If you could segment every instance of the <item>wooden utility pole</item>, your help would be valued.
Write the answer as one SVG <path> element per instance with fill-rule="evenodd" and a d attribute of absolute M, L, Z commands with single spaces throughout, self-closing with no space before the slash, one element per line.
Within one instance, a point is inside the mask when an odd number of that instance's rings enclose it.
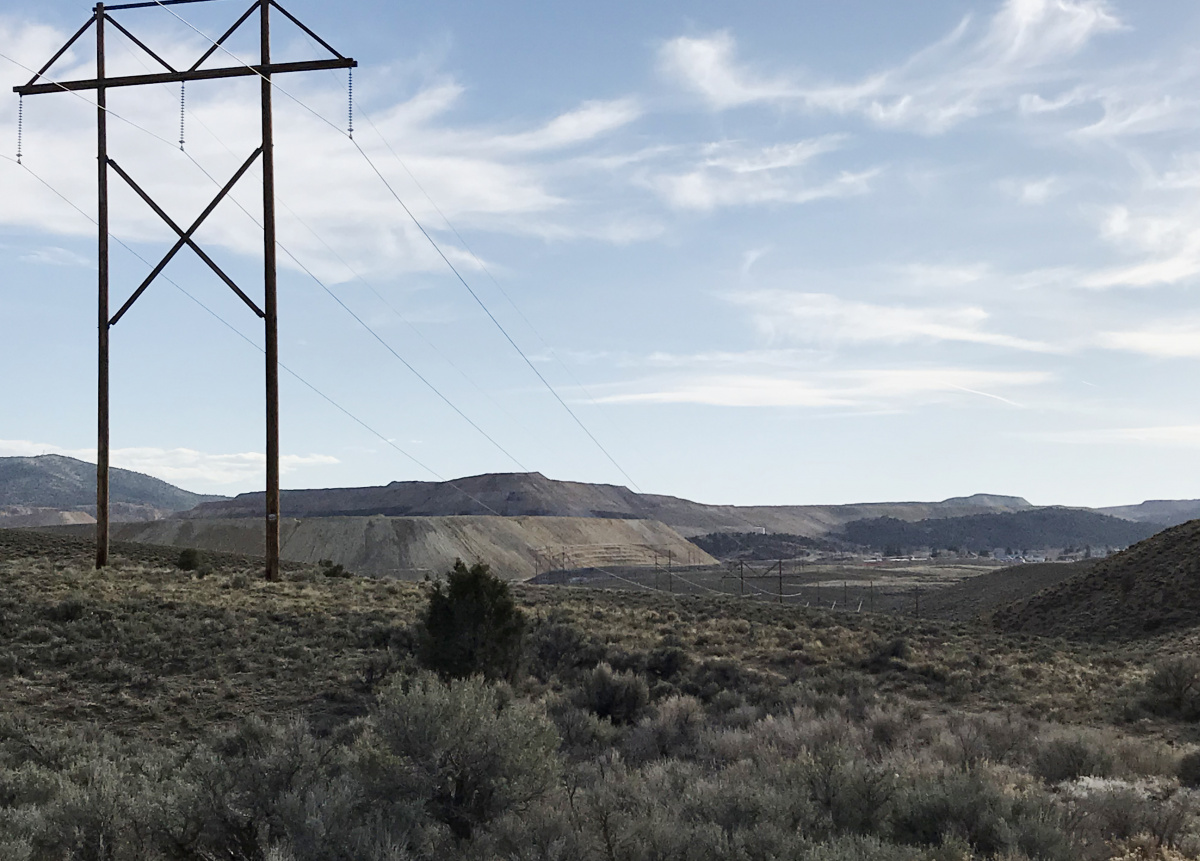
<path fill-rule="evenodd" d="M 98 249 L 98 363 L 97 418 L 96 547 L 96 568 L 100 569 L 108 565 L 110 525 L 109 518 L 110 423 L 109 418 L 109 223 L 108 200 L 107 105 L 105 41 L 105 8 L 103 2 L 95 6 L 97 87 Z"/>
<path fill-rule="evenodd" d="M 279 543 L 280 531 L 277 279 L 272 90 L 272 76 L 276 73 L 352 68 L 358 63 L 343 56 L 274 0 L 255 0 L 234 24 L 187 70 L 177 70 L 109 15 L 115 11 L 175 5 L 211 0 L 155 0 L 108 6 L 98 2 L 90 20 L 24 85 L 13 88 L 21 96 L 95 89 L 97 104 L 98 210 L 98 408 L 96 568 L 108 564 L 109 538 L 109 344 L 110 330 L 186 244 L 264 321 L 265 346 L 266 456 L 266 577 L 274 581 L 280 577 Z M 180 227 L 107 152 L 107 91 L 114 88 L 249 76 L 260 77 L 261 124 L 262 142 L 187 231 Z M 191 237 L 260 155 L 263 169 L 264 290 L 262 310 L 197 244 Z M 111 168 L 180 236 L 178 241 L 114 316 L 109 317 L 109 206 L 108 181 Z M 271 11 L 273 7 L 334 56 L 330 59 L 274 64 L 271 59 Z M 109 23 L 164 68 L 166 72 L 113 77 L 106 76 L 105 25 Z M 258 66 L 240 65 L 212 68 L 200 68 L 257 10 L 259 14 L 260 61 Z M 45 72 L 94 24 L 96 32 L 96 78 L 64 82 L 50 81 Z"/>
<path fill-rule="evenodd" d="M 266 513 L 265 534 L 267 565 L 266 576 L 268 580 L 278 580 L 280 575 L 279 397 L 278 384 L 277 280 L 272 87 L 271 77 L 270 2 L 260 2 L 260 62 L 263 69 L 260 80 L 262 158 L 263 162 L 264 298 L 265 331 L 266 463 Z"/>

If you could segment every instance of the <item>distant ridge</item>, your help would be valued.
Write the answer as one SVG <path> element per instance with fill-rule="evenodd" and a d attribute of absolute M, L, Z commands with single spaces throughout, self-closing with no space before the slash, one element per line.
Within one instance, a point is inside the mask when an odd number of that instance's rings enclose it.
<path fill-rule="evenodd" d="M 308 517 L 387 515 L 436 517 L 473 515 L 588 517 L 658 520 L 687 536 L 726 531 L 743 532 L 762 530 L 820 538 L 854 519 L 888 516 L 908 521 L 1031 508 L 1030 504 L 1021 498 L 985 495 L 941 502 L 912 502 L 822 506 L 743 506 L 707 505 L 665 495 L 639 494 L 622 486 L 553 480 L 537 472 L 474 475 L 450 482 L 393 482 L 385 486 L 318 490 L 291 490 L 282 493 L 282 506 L 285 516 Z M 189 518 L 222 518 L 262 516 L 263 493 L 253 493 L 222 501 L 204 504 L 181 516 Z"/>
<path fill-rule="evenodd" d="M 1060 507 L 1046 507 L 1014 512 L 978 514 L 952 518 L 931 519 L 914 523 L 887 517 L 853 521 L 843 528 L 839 536 L 850 543 L 872 547 L 892 547 L 905 554 L 923 548 L 959 548 L 977 553 L 1001 549 L 1020 554 L 1029 549 L 1039 550 L 1094 547 L 1122 549 L 1160 531 L 1160 524 L 1121 519 L 1091 510 Z"/>
<path fill-rule="evenodd" d="M 96 464 L 60 455 L 48 454 L 34 457 L 0 457 L 0 509 L 8 509 L 16 518 L 18 510 L 48 512 L 80 512 L 95 514 Z M 147 475 L 114 467 L 110 472 L 110 497 L 114 519 L 129 520 L 153 519 L 223 497 L 193 493 Z"/>
<path fill-rule="evenodd" d="M 1013 510 L 1014 511 L 1033 507 L 1028 501 L 1021 497 L 980 493 L 965 497 L 955 497 L 944 500 L 941 504 L 946 505 L 964 505 Z"/>
<path fill-rule="evenodd" d="M 1200 517 L 1200 500 L 1148 500 L 1136 505 L 1110 507 L 1097 509 L 1102 513 L 1134 521 L 1158 523 L 1166 526 L 1174 526 Z"/>

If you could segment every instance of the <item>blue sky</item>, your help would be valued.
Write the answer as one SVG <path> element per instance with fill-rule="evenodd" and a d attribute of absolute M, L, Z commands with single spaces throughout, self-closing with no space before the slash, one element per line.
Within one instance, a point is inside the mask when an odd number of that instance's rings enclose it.
<path fill-rule="evenodd" d="M 595 446 L 498 331 L 347 138 L 345 72 L 283 76 L 277 98 L 281 360 L 307 383 L 282 376 L 284 487 L 342 486 L 529 469 L 560 479 L 615 483 L 715 503 L 831 503 L 1012 493 L 1042 504 L 1104 505 L 1199 496 L 1200 400 L 1191 381 L 1200 351 L 1200 317 L 1193 296 L 1200 270 L 1200 12 L 1193 4 L 1042 0 L 995 3 L 559 3 L 325 4 L 296 0 L 284 5 L 361 66 L 355 73 L 355 140 L 538 369 L 620 466 Z M 0 455 L 94 450 L 95 227 L 40 180 L 89 213 L 94 212 L 94 107 L 65 92 L 24 99 L 23 168 L 15 165 L 17 98 L 0 94 L 0 255 L 5 410 L 0 415 Z M 231 494 L 262 486 L 262 361 L 258 320 L 186 251 L 113 330 L 113 461 L 196 490 Z M 257 144 L 257 84 L 245 79 L 189 86 L 182 154 L 177 86 L 112 93 L 111 154 L 187 223 Z M 85 3 L 11 2 L 0 15 L 5 91 L 26 79 L 89 15 Z M 119 20 L 173 61 L 199 54 L 245 7 L 225 1 L 118 13 Z M 208 250 L 253 297 L 261 294 L 256 169 L 198 234 Z M 113 234 L 153 265 L 173 240 L 167 228 L 114 178 Z M 150 266 L 117 244 L 113 251 L 113 307 L 138 285 Z M 276 58 L 317 57 L 308 39 L 279 22 Z M 49 73 L 62 80 L 92 74 L 88 38 Z M 113 36 L 111 73 L 141 73 L 149 62 Z M 248 59 L 255 44 L 250 30 L 230 50 Z M 413 366 L 454 408 L 418 379 L 391 351 Z"/>

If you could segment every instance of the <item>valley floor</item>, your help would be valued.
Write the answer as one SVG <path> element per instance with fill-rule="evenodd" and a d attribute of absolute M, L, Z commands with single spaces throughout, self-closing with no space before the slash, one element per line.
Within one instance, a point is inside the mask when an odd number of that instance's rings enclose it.
<path fill-rule="evenodd" d="M 1164 656 L 1191 648 L 1185 636 L 1095 645 L 997 633 L 985 624 L 697 595 L 520 585 L 513 592 L 529 620 L 523 669 L 511 684 L 443 683 L 420 674 L 413 649 L 431 585 L 325 574 L 318 566 L 290 566 L 282 583 L 263 582 L 254 559 L 207 553 L 196 571 L 179 570 L 177 550 L 120 544 L 111 568 L 96 572 L 84 541 L 0 531 L 0 852 L 5 858 L 364 858 L 773 858 L 870 859 L 1194 857 L 1200 850 L 1200 797 L 1194 789 L 1196 726 L 1155 708 L 1155 674 Z M 511 760 L 491 808 L 459 807 L 427 753 L 442 744 L 450 761 L 516 707 L 527 730 L 513 730 Z M 467 712 L 479 717 L 455 738 L 429 737 L 416 746 L 388 732 L 401 725 L 458 721 Z M 224 787 L 220 799 L 202 791 L 219 773 Z M 531 753 L 551 738 L 549 753 Z"/>

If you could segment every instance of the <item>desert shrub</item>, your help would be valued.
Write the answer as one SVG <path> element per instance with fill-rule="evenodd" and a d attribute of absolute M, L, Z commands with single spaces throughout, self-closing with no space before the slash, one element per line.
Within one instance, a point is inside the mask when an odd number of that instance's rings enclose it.
<path fill-rule="evenodd" d="M 1148 835 L 1163 846 L 1178 846 L 1195 814 L 1194 803 L 1186 793 L 1179 793 L 1167 799 L 1128 785 L 1115 784 L 1091 789 L 1074 800 L 1081 835 L 1093 843 L 1123 841 L 1142 835 Z"/>
<path fill-rule="evenodd" d="M 27 840 L 13 836 L 0 836 L 0 856 L 8 861 L 30 861 L 33 851 L 33 847 Z M 5 822 L 0 817 L 0 834 L 4 829 Z"/>
<path fill-rule="evenodd" d="M 977 853 L 985 857 L 1020 850 L 1028 857 L 1052 861 L 1074 859 L 1072 843 L 1062 830 L 1048 799 L 1038 797 L 1024 798 L 1010 797 L 982 771 L 946 775 L 938 779 L 923 779 L 907 787 L 897 795 L 892 823 L 892 836 L 896 841 L 913 845 L 940 846 L 957 839 L 963 840 Z"/>
<path fill-rule="evenodd" d="M 827 842 L 811 845 L 800 858 L 804 861 L 919 861 L 925 861 L 933 856 L 920 855 L 910 848 L 883 842 L 876 838 L 865 838 L 854 836 L 838 838 Z M 964 857 L 960 854 L 958 858 Z"/>
<path fill-rule="evenodd" d="M 1004 763 L 1022 759 L 1027 755 L 1029 740 L 1035 731 L 1031 721 L 1021 719 L 1011 714 L 1001 715 L 972 715 L 951 717 L 948 722 L 946 743 L 943 750 L 943 758 L 949 763 L 968 769 L 985 762 Z"/>
<path fill-rule="evenodd" d="M 686 758 L 691 756 L 699 743 L 706 719 L 702 704 L 695 698 L 687 696 L 674 696 L 659 703 L 656 714 L 642 720 L 631 734 L 625 748 L 634 761 L 643 761 L 668 756 Z"/>
<path fill-rule="evenodd" d="M 418 657 L 422 666 L 435 672 L 444 679 L 463 678 L 478 674 L 490 679 L 512 679 L 517 672 L 526 624 L 524 616 L 514 602 L 508 583 L 491 573 L 488 565 L 479 562 L 469 568 L 457 559 L 445 582 L 434 585 L 422 621 Z"/>
<path fill-rule="evenodd" d="M 864 738 L 864 749 L 871 758 L 878 760 L 901 744 L 912 729 L 912 720 L 901 713 L 877 707 L 871 710 L 863 722 Z"/>
<path fill-rule="evenodd" d="M 423 673 L 409 680 L 396 680 L 382 689 L 355 749 L 356 768 L 372 798 L 419 800 L 429 818 L 445 825 L 456 837 L 463 838 L 505 813 L 520 809 L 546 794 L 555 785 L 559 769 L 557 732 L 544 713 L 527 703 L 512 700 L 510 691 L 475 678 L 443 682 L 431 674 Z"/>
<path fill-rule="evenodd" d="M 45 609 L 44 616 L 50 621 L 58 623 L 68 623 L 77 621 L 83 618 L 87 612 L 89 606 L 86 598 L 82 595 L 72 594 Z"/>
<path fill-rule="evenodd" d="M 1200 788 L 1200 751 L 1194 751 L 1185 755 L 1180 759 L 1178 769 L 1178 777 L 1182 785 L 1189 788 Z"/>
<path fill-rule="evenodd" d="M 604 647 L 592 640 L 578 628 L 570 624 L 557 621 L 547 621 L 534 627 L 527 638 L 526 649 L 529 672 L 542 681 L 547 681 L 556 676 L 570 676 L 581 670 L 592 668 L 604 658 Z"/>
<path fill-rule="evenodd" d="M 351 572 L 347 571 L 342 564 L 335 563 L 331 560 L 325 559 L 319 561 L 320 571 L 321 575 L 330 578 L 348 578 L 353 576 Z"/>
<path fill-rule="evenodd" d="M 630 725 L 636 723 L 649 705 L 650 697 L 648 685 L 644 678 L 630 671 L 615 672 L 607 663 L 601 663 L 584 676 L 576 693 L 576 701 L 579 706 L 618 725 Z"/>
<path fill-rule="evenodd" d="M 683 649 L 676 645 L 664 644 L 651 651 L 647 657 L 646 668 L 648 673 L 657 678 L 664 681 L 672 681 L 689 667 L 692 662 L 690 655 Z"/>
<path fill-rule="evenodd" d="M 555 725 L 561 741 L 560 750 L 574 760 L 590 760 L 613 746 L 621 736 L 622 730 L 591 712 L 563 699 L 552 701 L 548 708 L 548 713 Z"/>
<path fill-rule="evenodd" d="M 864 667 L 871 671 L 876 672 L 891 668 L 904 668 L 904 662 L 912 658 L 912 650 L 908 640 L 903 637 L 897 637 L 879 645 L 864 663 Z"/>
<path fill-rule="evenodd" d="M 879 833 L 889 814 L 896 790 L 896 778 L 891 768 L 865 762 L 848 748 L 831 745 L 818 748 L 813 757 L 809 779 L 809 789 L 814 803 L 827 814 L 832 833 L 869 835 Z"/>
<path fill-rule="evenodd" d="M 718 712 L 730 711 L 747 703 L 773 710 L 780 706 L 780 692 L 777 685 L 762 674 L 735 661 L 726 659 L 712 659 L 693 665 L 677 684 L 681 692 L 697 697 Z"/>
<path fill-rule="evenodd" d="M 188 571 L 195 571 L 199 569 L 201 562 L 201 556 L 199 551 L 194 548 L 186 548 L 180 551 L 175 564 L 179 570 Z"/>
<path fill-rule="evenodd" d="M 1146 709 L 1155 714 L 1187 720 L 1200 719 L 1200 659 L 1193 657 L 1182 657 L 1167 660 L 1157 665 L 1147 681 L 1142 702 Z"/>
<path fill-rule="evenodd" d="M 1045 782 L 1051 784 L 1086 776 L 1108 777 L 1114 772 L 1113 756 L 1098 743 L 1078 735 L 1070 738 L 1056 738 L 1039 744 L 1034 754 L 1031 769 L 1036 776 Z"/>
<path fill-rule="evenodd" d="M 466 857 L 474 861 L 489 861 L 502 858 L 508 861 L 576 861 L 596 856 L 587 834 L 583 832 L 569 805 L 558 804 L 558 799 L 543 799 L 520 813 L 510 813 L 497 820 L 487 833 L 480 834 L 470 847 Z"/>
<path fill-rule="evenodd" d="M 196 858 L 260 858 L 267 846 L 291 839 L 291 821 L 284 815 L 291 800 L 306 793 L 324 793 L 336 751 L 330 739 L 317 739 L 302 720 L 279 725 L 254 718 L 214 737 L 210 744 L 192 751 L 179 771 L 179 782 L 160 818 L 166 845 L 190 846 Z"/>
<path fill-rule="evenodd" d="M 274 839 L 265 861 L 389 861 L 414 857 L 439 857 L 437 836 L 422 826 L 423 810 L 419 802 L 409 799 L 365 799 L 357 782 L 351 775 L 342 773 L 329 780 L 299 788 L 281 797 L 275 809 L 283 832 Z"/>

